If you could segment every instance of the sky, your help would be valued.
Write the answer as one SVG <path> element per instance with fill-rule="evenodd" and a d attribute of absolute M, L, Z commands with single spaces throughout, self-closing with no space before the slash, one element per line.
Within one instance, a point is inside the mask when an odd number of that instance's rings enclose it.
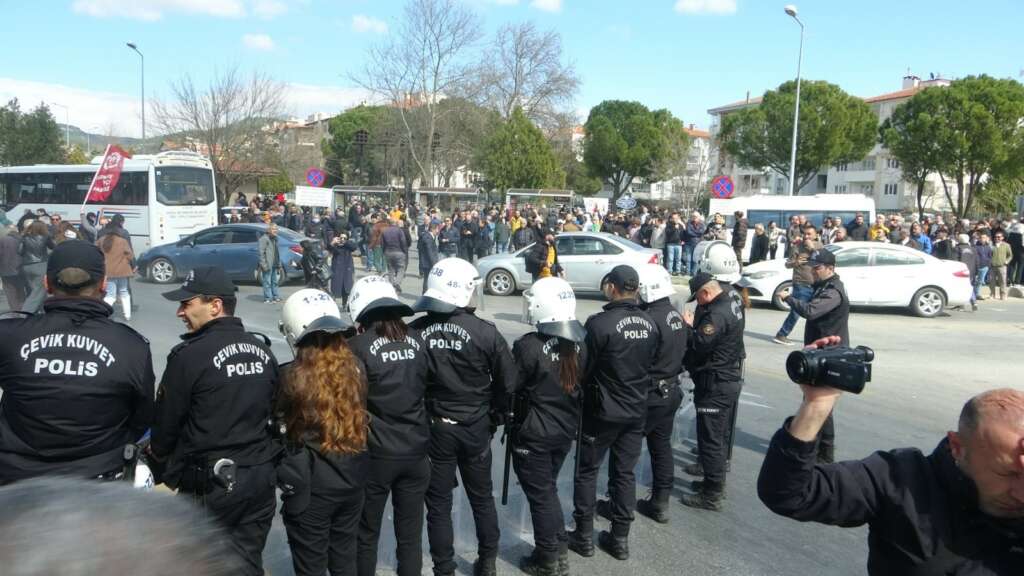
<path fill-rule="evenodd" d="M 188 74 L 200 85 L 228 67 L 262 71 L 287 85 L 288 114 L 301 118 L 315 112 L 333 114 L 369 98 L 351 78 L 362 69 L 367 49 L 398 32 L 403 0 L 0 0 L 4 34 L 0 35 L 0 102 L 17 97 L 25 110 L 43 101 L 52 102 L 55 116 L 91 133 L 139 136 L 140 58 L 124 44 L 134 41 L 145 58 L 146 97 L 150 100 L 167 97 L 169 83 Z M 566 61 L 573 63 L 583 83 L 573 106 L 583 122 L 589 108 L 606 99 L 636 100 L 652 108 L 667 108 L 685 123 L 706 129 L 710 121 L 707 109 L 764 93 L 795 76 L 801 27 L 783 12 L 784 0 L 460 0 L 478 13 L 484 26 L 482 46 L 502 24 L 526 21 L 560 32 Z M 925 78 L 934 72 L 950 79 L 978 73 L 1024 80 L 1024 37 L 1018 27 L 1024 19 L 1024 0 L 805 0 L 796 3 L 805 28 L 802 78 L 829 80 L 853 95 L 868 97 L 898 90 L 907 71 Z"/>

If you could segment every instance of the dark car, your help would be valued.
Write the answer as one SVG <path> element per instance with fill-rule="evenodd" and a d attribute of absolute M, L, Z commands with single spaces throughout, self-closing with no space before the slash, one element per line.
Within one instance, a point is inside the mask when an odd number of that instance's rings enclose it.
<path fill-rule="evenodd" d="M 234 281 L 258 281 L 258 241 L 267 231 L 266 224 L 238 224 L 221 225 L 205 229 L 183 238 L 177 242 L 153 247 L 140 256 L 137 263 L 140 274 L 158 283 L 171 283 L 185 276 L 196 266 L 209 265 L 223 268 Z M 279 228 L 278 237 L 279 252 L 289 280 L 304 277 L 301 267 L 302 249 L 299 243 L 307 237 L 285 228 Z"/>

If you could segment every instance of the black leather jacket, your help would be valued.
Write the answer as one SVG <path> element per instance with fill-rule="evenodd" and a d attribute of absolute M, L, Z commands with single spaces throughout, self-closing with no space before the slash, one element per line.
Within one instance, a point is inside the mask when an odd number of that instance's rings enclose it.
<path fill-rule="evenodd" d="M 55 246 L 52 240 L 49 236 L 39 235 L 31 235 L 22 237 L 18 252 L 22 259 L 22 266 L 46 262 L 48 259 L 49 253 Z"/>

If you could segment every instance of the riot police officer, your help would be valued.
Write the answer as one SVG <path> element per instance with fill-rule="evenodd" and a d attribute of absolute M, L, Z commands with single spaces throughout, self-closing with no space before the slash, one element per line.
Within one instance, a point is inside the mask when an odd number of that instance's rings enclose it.
<path fill-rule="evenodd" d="M 734 422 L 733 417 L 742 387 L 742 363 L 745 356 L 743 337 L 745 318 L 742 300 L 738 293 L 727 285 L 723 285 L 705 272 L 698 272 L 690 281 L 691 299 L 697 299 L 698 305 L 694 314 L 684 313 L 684 319 L 693 329 L 689 342 L 689 350 L 684 361 L 694 383 L 694 401 L 697 417 L 699 471 L 703 471 L 704 481 L 694 483 L 695 494 L 682 496 L 682 503 L 687 506 L 720 511 L 725 487 L 726 463 L 732 439 Z"/>
<path fill-rule="evenodd" d="M 157 462 L 165 462 L 163 482 L 180 493 L 190 495 L 220 521 L 234 549 L 244 561 L 244 574 L 262 575 L 262 552 L 274 513 L 273 461 L 279 450 L 272 441 L 268 425 L 279 378 L 279 367 L 267 340 L 245 331 L 241 319 L 234 316 L 236 304 L 236 287 L 221 268 L 203 265 L 191 271 L 181 288 L 165 293 L 163 297 L 179 303 L 177 314 L 188 330 L 182 342 L 171 350 L 158 391 L 150 451 Z"/>
<path fill-rule="evenodd" d="M 412 308 L 428 313 L 410 325 L 420 332 L 426 344 L 432 367 L 427 389 L 427 408 L 431 421 L 431 442 L 430 446 L 431 476 L 426 497 L 428 536 L 434 572 L 438 576 L 454 574 L 455 568 L 451 514 L 457 468 L 472 508 L 478 540 L 478 558 L 474 564 L 474 575 L 479 576 L 495 575 L 500 532 L 492 492 L 490 439 L 500 420 L 507 394 L 516 374 L 508 346 L 493 324 L 475 316 L 471 301 L 480 281 L 479 274 L 473 265 L 462 259 L 444 258 L 431 269 L 427 290 Z"/>
<path fill-rule="evenodd" d="M 422 535 L 424 500 L 430 476 L 430 463 L 427 456 L 430 440 L 430 427 L 424 401 L 429 369 L 429 360 L 424 344 L 417 331 L 409 329 L 401 317 L 413 315 L 413 311 L 401 301 L 388 279 L 382 276 L 367 276 L 355 283 L 348 305 L 349 312 L 358 325 L 359 334 L 348 342 L 365 367 L 368 383 L 367 409 L 370 415 L 369 460 L 364 506 L 358 536 L 358 575 L 373 576 L 376 572 L 378 543 L 385 506 L 390 493 L 393 505 L 398 576 L 420 576 L 422 569 Z"/>
<path fill-rule="evenodd" d="M 679 381 L 683 367 L 683 358 L 687 345 L 688 328 L 685 324 L 682 316 L 669 298 L 675 293 L 670 274 L 664 267 L 652 263 L 639 268 L 640 285 L 639 296 L 644 305 L 644 309 L 658 327 L 659 339 L 655 361 L 651 367 L 649 392 L 647 398 L 647 413 L 644 430 L 653 470 L 652 492 L 649 498 L 637 501 L 636 510 L 660 523 L 669 523 L 668 504 L 674 484 L 674 460 L 671 444 L 675 415 L 682 402 L 683 396 Z"/>
<path fill-rule="evenodd" d="M 136 442 L 152 423 L 154 378 L 149 342 L 131 328 L 110 319 L 114 309 L 103 301 L 105 282 L 104 254 L 94 245 L 73 239 L 59 244 L 47 261 L 44 289 L 53 297 L 43 302 L 43 313 L 34 315 L 16 313 L 0 321 L 0 388 L 4 391 L 0 407 L 0 485 L 35 476 L 54 474 L 111 479 L 120 478 L 124 471 L 124 446 Z"/>
<path fill-rule="evenodd" d="M 537 330 L 521 337 L 513 346 L 512 353 L 519 370 L 515 388 L 515 422 L 505 424 L 515 426 L 512 436 L 514 467 L 530 506 L 534 535 L 535 548 L 532 554 L 521 559 L 520 567 L 524 572 L 537 576 L 565 576 L 569 575 L 567 538 L 557 485 L 560 470 L 577 434 L 581 392 L 579 386 L 586 363 L 585 351 L 581 344 L 585 338 L 585 331 L 575 316 L 576 300 L 570 284 L 560 278 L 548 277 L 536 281 L 526 294 L 528 323 L 533 324 Z"/>
<path fill-rule="evenodd" d="M 366 377 L 362 365 L 344 339 L 353 325 L 350 319 L 343 318 L 332 296 L 318 289 L 304 289 L 291 294 L 282 310 L 281 329 L 294 352 L 295 360 L 283 366 L 277 414 L 285 431 L 285 455 L 277 467 L 277 483 L 282 489 L 282 519 L 287 533 L 295 576 L 323 576 L 326 569 L 332 576 L 354 575 L 357 555 L 357 533 L 362 510 L 369 458 L 367 449 Z"/>
<path fill-rule="evenodd" d="M 593 524 L 598 469 L 611 448 L 609 476 L 611 531 L 602 531 L 598 538 L 599 546 L 618 560 L 629 558 L 628 537 L 636 501 L 634 467 L 640 455 L 650 382 L 650 369 L 654 362 L 660 336 L 657 326 L 636 300 L 640 280 L 635 269 L 625 264 L 612 269 L 601 289 L 610 301 L 599 314 L 590 317 L 586 324 L 586 352 L 588 360 L 584 389 L 585 403 L 579 468 L 574 487 L 574 517 L 577 527 L 569 535 L 569 548 L 586 557 L 594 555 Z"/>

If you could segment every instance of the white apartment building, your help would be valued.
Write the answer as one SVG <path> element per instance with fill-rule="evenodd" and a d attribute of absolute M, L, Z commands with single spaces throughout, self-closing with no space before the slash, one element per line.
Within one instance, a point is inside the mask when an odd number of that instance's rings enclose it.
<path fill-rule="evenodd" d="M 899 164 L 882 145 L 877 143 L 862 161 L 823 168 L 810 183 L 800 190 L 798 194 L 843 193 L 857 193 L 874 198 L 877 211 L 916 210 L 916 186 L 903 180 Z M 769 170 L 761 170 L 738 166 L 727 154 L 717 154 L 712 160 L 714 175 L 722 174 L 730 176 L 736 184 L 736 194 L 743 196 L 755 194 L 787 194 L 789 187 L 788 178 Z M 933 77 L 923 81 L 915 75 L 904 76 L 902 90 L 865 99 L 877 116 L 879 124 L 891 116 L 896 107 L 924 88 L 950 85 L 948 80 Z M 949 209 L 939 176 L 935 174 L 927 179 L 924 196 L 925 211 L 944 211 Z M 761 98 L 749 98 L 745 100 L 708 110 L 713 118 L 711 126 L 712 137 L 717 134 L 723 117 L 732 112 L 759 105 Z M 958 196 L 955 184 L 947 181 L 954 199 Z"/>

